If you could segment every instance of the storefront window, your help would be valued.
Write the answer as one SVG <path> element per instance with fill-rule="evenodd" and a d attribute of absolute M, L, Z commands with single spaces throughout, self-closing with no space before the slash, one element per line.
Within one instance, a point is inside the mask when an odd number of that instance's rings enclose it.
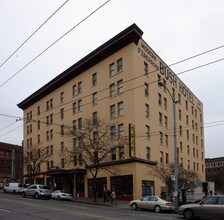
<path fill-rule="evenodd" d="M 98 198 L 102 198 L 103 196 L 103 192 L 105 188 L 106 185 L 107 187 L 107 178 L 105 177 L 103 178 L 97 178 L 96 187 L 96 194 Z M 90 179 L 88 179 L 88 197 L 93 197 L 94 195 L 94 179 L 92 178 Z"/>
<path fill-rule="evenodd" d="M 117 196 L 118 197 L 133 197 L 133 176 L 131 175 L 127 175 L 125 176 L 117 176 L 111 177 L 111 190 L 113 190 L 114 189 Z"/>
<path fill-rule="evenodd" d="M 142 183 L 142 194 L 143 198 L 145 196 L 151 195 L 154 195 L 155 192 L 154 181 L 147 181 L 143 180 Z"/>

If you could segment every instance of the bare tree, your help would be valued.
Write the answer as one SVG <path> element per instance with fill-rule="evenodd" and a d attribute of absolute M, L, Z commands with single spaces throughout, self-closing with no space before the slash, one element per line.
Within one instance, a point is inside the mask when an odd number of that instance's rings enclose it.
<path fill-rule="evenodd" d="M 44 163 L 48 161 L 49 153 L 47 152 L 48 150 L 42 146 L 38 144 L 35 144 L 35 145 L 28 147 L 24 148 L 24 155 L 23 157 L 24 167 L 28 175 L 31 179 L 31 180 L 33 184 L 35 176 L 39 171 L 40 173 L 40 166 Z"/>
<path fill-rule="evenodd" d="M 167 192 L 168 194 L 174 191 L 174 182 L 171 177 L 173 174 L 174 176 L 174 165 L 175 164 L 171 163 L 167 165 L 158 164 L 157 166 L 151 167 L 150 168 L 150 174 L 151 174 L 159 178 L 162 182 L 166 184 Z M 192 188 L 198 185 L 199 185 L 200 181 L 198 174 L 195 171 L 183 168 L 184 167 L 179 164 L 178 167 L 178 187 L 179 191 L 182 189 L 187 189 Z"/>
<path fill-rule="evenodd" d="M 116 135 L 115 130 L 116 124 L 109 123 L 99 119 L 99 118 L 94 120 L 91 118 L 86 118 L 82 124 L 82 128 L 77 129 L 76 127 L 70 128 L 68 130 L 67 135 L 73 138 L 73 149 L 65 149 L 63 156 L 67 158 L 66 160 L 71 162 L 75 160 L 81 161 L 85 167 L 91 174 L 93 178 L 94 184 L 93 188 L 94 196 L 94 201 L 96 201 L 96 192 L 97 176 L 100 169 L 104 169 L 108 172 L 116 174 L 119 171 L 112 166 L 111 167 L 110 163 L 112 159 L 111 154 L 113 149 L 124 146 L 127 143 L 122 132 L 121 136 Z"/>

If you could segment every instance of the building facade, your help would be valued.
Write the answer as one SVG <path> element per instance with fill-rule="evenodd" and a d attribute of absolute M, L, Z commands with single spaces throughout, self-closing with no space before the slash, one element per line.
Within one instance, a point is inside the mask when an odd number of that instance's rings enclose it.
<path fill-rule="evenodd" d="M 210 182 L 214 182 L 215 186 L 215 190 L 217 194 L 218 193 L 223 194 L 224 192 L 224 188 L 223 184 L 224 180 L 224 157 L 220 157 L 216 158 L 207 158 L 205 159 L 205 163 L 206 169 L 205 167 L 206 177 L 206 181 Z"/>
<path fill-rule="evenodd" d="M 23 177 L 23 150 L 22 146 L 15 145 L 7 143 L 0 142 L 0 183 L 3 183 L 13 181 L 22 181 Z"/>
<path fill-rule="evenodd" d="M 203 113 L 203 104 L 152 49 L 142 38 L 143 32 L 137 25 L 133 24 L 129 27 L 92 52 L 72 66 L 20 103 L 18 105 L 24 112 L 24 119 L 26 123 L 24 127 L 24 148 L 29 148 L 37 142 L 48 149 L 49 161 L 41 165 L 40 170 L 34 181 L 49 184 L 59 183 L 65 189 L 75 190 L 81 196 L 92 196 L 92 178 L 90 174 L 81 163 L 64 167 L 64 163 L 58 152 L 65 146 L 72 146 L 73 142 L 63 135 L 65 126 L 74 126 L 81 127 L 82 121 L 87 117 L 98 117 L 118 122 L 118 126 L 114 128 L 114 132 L 128 136 L 131 141 L 122 149 L 117 149 L 111 156 L 111 165 L 119 167 L 120 171 L 119 176 L 109 176 L 103 172 L 98 173 L 98 197 L 102 194 L 103 188 L 111 189 L 115 187 L 118 198 L 125 199 L 139 198 L 147 194 L 160 194 L 164 184 L 149 173 L 150 166 L 154 166 L 158 163 L 167 164 L 174 162 L 173 119 L 172 97 L 178 99 L 177 110 L 177 143 L 178 163 L 186 168 L 195 170 L 203 181 L 205 176 L 204 150 Z M 162 81 L 167 89 L 158 86 L 158 80 Z"/>

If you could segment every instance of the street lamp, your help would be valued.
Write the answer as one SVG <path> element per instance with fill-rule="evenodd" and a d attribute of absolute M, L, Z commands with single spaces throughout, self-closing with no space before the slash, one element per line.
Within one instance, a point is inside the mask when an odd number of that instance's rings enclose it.
<path fill-rule="evenodd" d="M 173 117 L 174 135 L 174 196 L 175 208 L 178 208 L 178 169 L 177 152 L 177 145 L 176 128 L 176 104 L 178 103 L 178 99 L 174 99 L 176 98 L 171 94 L 169 90 L 165 85 L 163 82 L 159 81 L 158 80 L 158 84 L 160 87 L 164 87 L 168 92 L 172 100 L 173 104 Z"/>

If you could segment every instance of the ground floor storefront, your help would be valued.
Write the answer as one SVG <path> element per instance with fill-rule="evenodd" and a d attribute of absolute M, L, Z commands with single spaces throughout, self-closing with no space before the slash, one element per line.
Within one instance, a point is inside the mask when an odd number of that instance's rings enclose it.
<path fill-rule="evenodd" d="M 40 184 L 44 184 L 50 186 L 52 190 L 56 189 L 60 189 L 71 194 L 76 197 L 94 197 L 96 192 L 97 198 L 103 198 L 105 191 L 110 192 L 114 190 L 116 194 L 118 200 L 125 200 L 129 201 L 133 199 L 138 199 L 144 196 L 149 195 L 161 195 L 162 182 L 157 179 L 149 173 L 149 167 L 153 165 L 141 160 L 135 160 L 124 160 L 120 163 L 112 164 L 117 171 L 116 173 L 107 173 L 104 169 L 100 169 L 95 180 L 92 175 L 88 170 L 82 169 L 74 169 L 70 170 L 60 169 L 53 169 L 45 173 L 39 174 L 35 176 L 34 182 Z M 97 189 L 94 192 L 94 183 Z"/>

